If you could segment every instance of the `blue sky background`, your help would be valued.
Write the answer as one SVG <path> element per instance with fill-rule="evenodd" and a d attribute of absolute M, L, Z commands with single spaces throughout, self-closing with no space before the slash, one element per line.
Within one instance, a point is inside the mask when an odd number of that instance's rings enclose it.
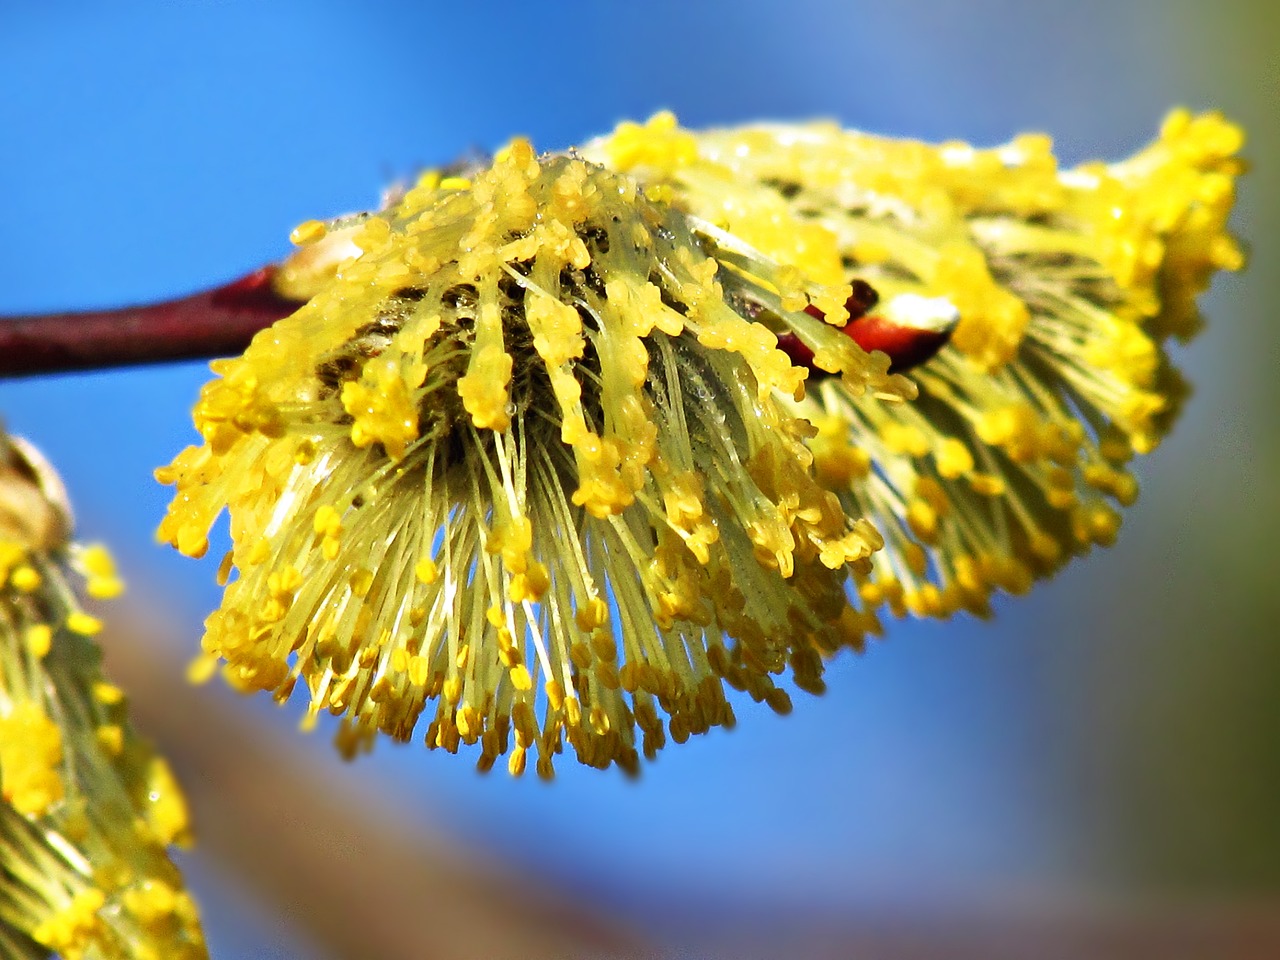
<path fill-rule="evenodd" d="M 510 858 L 643 923 L 700 929 L 761 903 L 838 910 L 1010 891 L 1280 888 L 1277 738 L 1274 562 L 1276 339 L 1266 332 L 1275 299 L 1277 60 L 1264 4 L 927 2 L 647 3 L 133 2 L 0 5 L 0 314 L 99 307 L 166 298 L 225 281 L 284 254 L 296 222 L 370 206 L 387 181 L 523 133 L 552 150 L 669 107 L 689 126 L 822 116 L 881 133 L 992 144 L 1028 128 L 1052 132 L 1064 161 L 1121 156 L 1150 139 L 1169 106 L 1218 107 L 1249 125 L 1258 173 L 1245 187 L 1238 228 L 1254 245 L 1254 271 L 1220 281 L 1205 302 L 1213 326 L 1183 356 L 1200 391 L 1171 441 L 1138 468 L 1145 488 L 1116 549 L 1092 557 L 1031 597 L 1003 605 L 996 623 L 900 624 L 865 656 L 833 663 L 825 698 L 800 697 L 789 719 L 741 704 L 738 729 L 668 749 L 637 784 L 562 763 L 555 787 L 476 774 L 459 758 L 384 745 L 347 774 L 375 779 L 403 802 L 424 797 L 422 823 Z M 217 603 L 213 560 L 195 564 L 151 543 L 167 495 L 150 473 L 193 439 L 188 409 L 208 370 L 195 364 L 0 383 L 0 416 L 47 452 L 69 483 L 86 537 L 111 542 L 138 597 L 163 597 L 183 613 L 171 642 L 194 651 L 203 615 Z M 223 956 L 291 956 L 225 881 L 196 864 L 212 941 Z M 253 701 L 264 722 L 292 726 L 295 717 Z M 319 734 L 303 749 L 328 749 Z"/>

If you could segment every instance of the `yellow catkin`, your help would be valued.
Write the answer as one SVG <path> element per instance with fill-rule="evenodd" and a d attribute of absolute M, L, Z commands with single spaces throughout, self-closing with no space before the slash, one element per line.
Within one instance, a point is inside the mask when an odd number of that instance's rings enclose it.
<path fill-rule="evenodd" d="M 523 139 L 498 150 L 492 164 L 421 180 L 382 210 L 334 224 L 280 268 L 307 302 L 233 360 L 219 361 L 193 412 L 201 440 L 156 474 L 178 489 L 158 534 L 187 555 L 203 554 L 214 518 L 229 511 L 236 572 L 205 628 L 203 670 L 220 661 L 235 686 L 286 695 L 302 679 L 317 711 L 340 714 L 343 750 L 366 749 L 376 729 L 406 741 L 424 712 L 429 748 L 478 748 L 482 770 L 506 752 L 511 773 L 523 772 L 530 748 L 541 776 L 567 744 L 584 763 L 632 770 L 666 741 L 641 724 L 637 700 L 656 695 L 673 742 L 732 720 L 718 698 L 726 681 L 784 713 L 791 705 L 771 677 L 789 668 L 801 690 L 821 690 L 821 655 L 860 643 L 877 618 L 851 605 L 850 574 L 864 603 L 900 615 L 986 614 L 992 591 L 1020 592 L 1090 546 L 1110 542 L 1137 487 L 1120 465 L 1155 446 L 1173 418 L 1179 397 L 1163 341 L 1195 330 L 1194 298 L 1216 270 L 1241 266 L 1226 228 L 1240 137 L 1221 117 L 1177 113 L 1154 144 L 1128 161 L 1060 170 L 1047 137 L 1026 134 L 995 150 L 890 140 L 821 124 L 688 132 L 669 113 L 628 125 L 568 156 L 540 155 Z M 852 280 L 869 281 L 885 304 L 938 303 L 959 319 L 947 347 L 904 378 L 843 333 Z M 785 337 L 813 354 L 810 364 L 779 348 Z"/>
<path fill-rule="evenodd" d="M 700 132 L 682 130 L 665 114 L 643 125 L 627 124 L 583 149 L 586 156 L 627 171 L 689 210 L 814 281 L 869 281 L 886 305 L 903 296 L 942 297 L 960 317 L 947 348 L 911 373 L 921 393 L 916 404 L 889 404 L 835 377 L 815 382 L 795 410 L 811 422 L 815 475 L 851 513 L 867 513 L 885 537 L 886 548 L 873 556 L 866 593 L 898 612 L 945 617 L 962 608 L 984 614 L 993 589 L 1021 590 L 1077 554 L 1115 539 L 1120 514 L 1094 505 L 1099 494 L 1124 507 L 1135 499 L 1138 485 L 1116 467 L 1159 443 L 1185 391 L 1164 350 L 1167 337 L 1188 338 L 1200 325 L 1195 300 L 1216 271 L 1242 267 L 1241 249 L 1227 232 L 1242 133 L 1218 114 L 1177 110 L 1164 122 L 1157 140 L 1127 160 L 1060 169 L 1047 136 L 1026 134 L 992 150 L 878 137 L 825 124 L 755 126 Z M 921 478 L 935 485 L 925 504 L 914 497 Z M 906 602 L 884 588 L 902 578 Z M 967 561 L 982 552 L 990 558 L 982 570 Z"/>
<path fill-rule="evenodd" d="M 732 716 L 703 685 L 763 684 L 804 649 L 832 650 L 861 642 L 844 614 L 848 578 L 883 542 L 876 532 L 815 481 L 805 425 L 789 407 L 805 393 L 808 372 L 777 347 L 780 334 L 803 336 L 850 388 L 883 397 L 907 398 L 914 389 L 804 307 L 816 302 L 836 316 L 850 292 L 837 269 L 808 277 L 686 213 L 624 172 L 654 164 L 673 171 L 696 159 L 697 141 L 665 114 L 621 137 L 612 170 L 575 156 L 541 156 L 523 139 L 498 150 L 492 164 L 445 177 L 427 176 L 384 210 L 333 225 L 280 269 L 310 299 L 237 358 L 218 363 L 194 410 L 201 441 L 157 474 L 178 488 L 159 535 L 186 554 L 202 554 L 215 516 L 228 509 L 234 541 L 222 605 L 207 621 L 204 648 L 239 689 L 269 689 L 279 698 L 300 679 L 312 693 L 312 708 L 343 716 L 339 739 L 346 752 L 369 745 L 370 730 L 409 740 L 422 713 L 432 749 L 478 747 L 483 770 L 513 746 L 536 749 L 541 776 L 567 744 L 582 762 L 632 771 L 657 741 L 638 735 L 631 700 L 655 694 L 682 734 L 702 733 Z M 866 471 L 855 450 L 831 451 L 829 471 Z M 839 258 L 819 230 L 806 232 L 812 258 Z M 713 674 L 702 650 L 724 650 L 723 670 Z M 510 754 L 509 770 L 524 770 L 524 753 Z M 804 661 L 816 689 L 820 659 Z"/>
<path fill-rule="evenodd" d="M 78 596 L 112 597 L 123 589 L 108 551 L 100 545 L 84 546 L 65 541 L 70 526 L 51 521 L 67 509 L 49 466 L 30 447 L 0 433 L 0 504 L 22 503 L 22 525 L 0 513 L 0 633 L 0 876 L 4 876 L 3 941 L 11 944 L 15 935 L 67 958 L 98 957 L 109 960 L 143 957 L 204 960 L 206 954 L 196 909 L 167 853 L 169 844 L 187 841 L 185 802 L 171 775 L 152 776 L 164 764 L 130 726 L 124 693 L 102 675 L 100 653 L 93 639 L 103 622 L 78 608 Z"/>

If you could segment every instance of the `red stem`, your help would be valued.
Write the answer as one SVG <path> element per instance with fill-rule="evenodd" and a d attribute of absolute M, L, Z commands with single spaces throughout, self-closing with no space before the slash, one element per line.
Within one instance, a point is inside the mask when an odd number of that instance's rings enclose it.
<path fill-rule="evenodd" d="M 296 310 L 301 304 L 281 296 L 272 287 L 276 268 L 268 266 L 221 287 L 153 305 L 107 310 L 0 318 L 0 377 L 14 377 L 116 366 L 235 355 L 242 352 L 255 333 Z"/>

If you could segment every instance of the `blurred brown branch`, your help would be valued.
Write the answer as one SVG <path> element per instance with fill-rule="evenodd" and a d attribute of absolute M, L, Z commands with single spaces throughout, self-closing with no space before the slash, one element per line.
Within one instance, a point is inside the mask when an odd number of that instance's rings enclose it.
<path fill-rule="evenodd" d="M 812 960 L 1065 960 L 1273 960 L 1280 955 L 1280 896 L 1220 900 L 1199 896 L 1138 899 L 1121 895 L 1107 902 L 1080 902 L 1069 897 L 1036 903 L 1014 896 L 1006 903 L 924 906 L 912 912 L 903 907 L 875 913 L 856 907 L 843 919 L 780 921 L 768 931 L 745 932 L 711 940 L 705 949 L 695 948 L 678 954 L 706 960 L 749 960 L 790 957 Z"/>

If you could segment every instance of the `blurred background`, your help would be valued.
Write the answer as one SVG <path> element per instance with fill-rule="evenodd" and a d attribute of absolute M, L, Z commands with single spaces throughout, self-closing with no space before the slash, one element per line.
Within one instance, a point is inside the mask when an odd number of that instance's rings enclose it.
<path fill-rule="evenodd" d="M 1280 393 L 1275 238 L 1280 230 L 1280 48 L 1269 2 L 840 2 L 470 3 L 117 0 L 113 3 L 0 4 L 0 316 L 155 301 L 223 282 L 283 255 L 295 223 L 370 206 L 388 181 L 522 134 L 553 150 L 669 107 L 690 127 L 821 116 L 883 134 L 995 144 L 1027 128 L 1051 132 L 1064 162 L 1125 156 L 1152 137 L 1168 107 L 1219 108 L 1246 127 L 1255 172 L 1243 181 L 1234 229 L 1252 245 L 1252 269 L 1219 279 L 1202 302 L 1211 325 L 1178 357 L 1198 390 L 1174 435 L 1138 468 L 1145 489 L 1114 549 L 1092 555 L 1028 597 L 1000 604 L 994 622 L 899 623 L 863 656 L 832 663 L 826 697 L 800 695 L 790 718 L 740 704 L 738 728 L 668 748 L 637 782 L 562 763 L 554 785 L 476 774 L 465 759 L 385 743 L 351 767 L 338 761 L 324 732 L 297 733 L 298 709 L 184 684 L 181 672 L 217 599 L 216 542 L 206 562 L 187 561 L 151 539 L 169 493 L 150 474 L 194 438 L 188 409 L 209 371 L 200 363 L 0 383 L 0 417 L 43 449 L 67 480 L 84 538 L 110 542 L 131 585 L 107 644 L 143 723 L 170 753 L 191 794 L 203 842 L 182 864 L 201 899 L 213 957 L 286 958 L 647 955 L 1026 956 L 1021 937 L 1041 956 L 1280 956 L 1280 608 L 1275 545 L 1280 538 Z"/>

